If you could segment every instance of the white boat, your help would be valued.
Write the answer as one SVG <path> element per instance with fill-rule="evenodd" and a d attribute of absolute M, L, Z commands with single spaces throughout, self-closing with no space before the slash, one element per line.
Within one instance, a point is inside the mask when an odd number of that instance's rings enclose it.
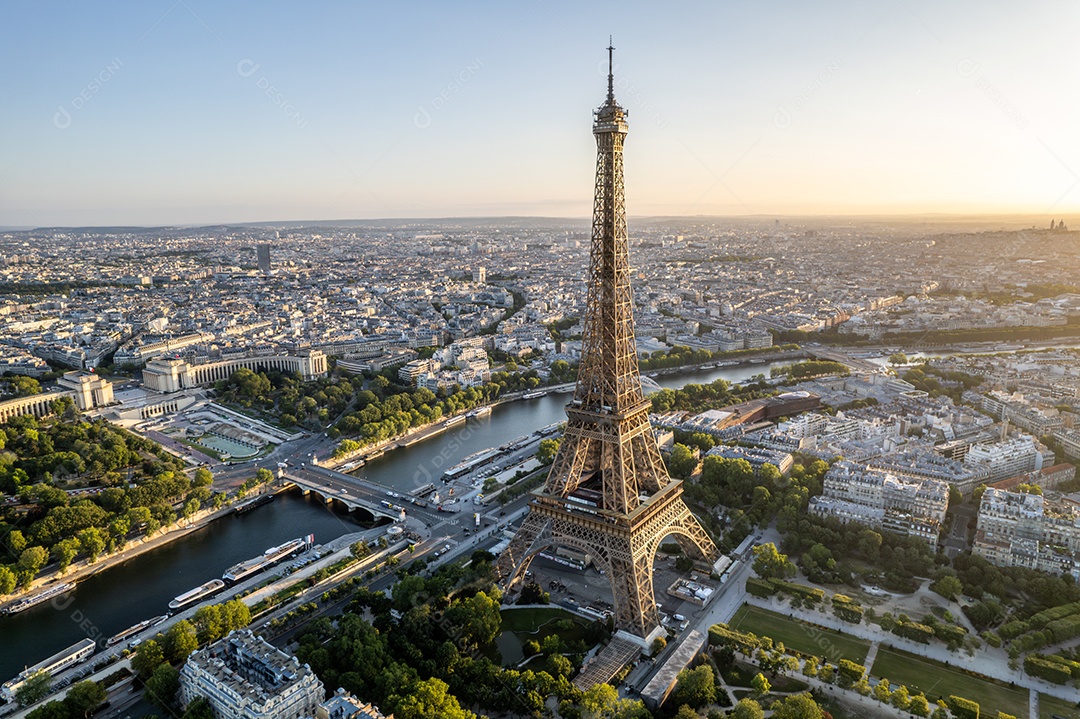
<path fill-rule="evenodd" d="M 241 562 L 227 569 L 222 578 L 228 583 L 233 584 L 268 568 L 277 562 L 304 548 L 307 543 L 307 538 L 296 538 L 281 545 L 269 548 L 260 556 Z"/>
<path fill-rule="evenodd" d="M 169 604 L 169 609 L 174 611 L 206 598 L 215 594 L 225 587 L 225 582 L 220 579 L 213 579 L 198 587 L 175 597 Z"/>
<path fill-rule="evenodd" d="M 154 625 L 166 620 L 168 615 L 162 615 L 141 622 L 113 636 L 106 641 L 106 646 L 113 646 L 137 634 Z"/>
<path fill-rule="evenodd" d="M 75 583 L 62 583 L 51 587 L 31 596 L 21 599 L 7 607 L 4 611 L 5 614 L 12 614 L 20 612 L 66 592 L 75 588 Z"/>

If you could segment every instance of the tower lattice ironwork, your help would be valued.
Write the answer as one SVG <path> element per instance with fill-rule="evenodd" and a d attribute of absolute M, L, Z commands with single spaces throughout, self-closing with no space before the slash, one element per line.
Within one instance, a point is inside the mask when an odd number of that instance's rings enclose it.
<path fill-rule="evenodd" d="M 652 581 L 652 563 L 662 538 L 672 535 L 689 555 L 712 562 L 718 554 L 715 546 L 682 499 L 682 482 L 670 478 L 661 458 L 648 417 L 650 403 L 643 395 L 636 353 L 623 174 L 623 145 L 628 129 L 626 112 L 615 100 L 612 67 L 612 49 L 610 45 L 607 99 L 594 114 L 593 134 L 598 141 L 589 275 L 581 361 L 574 398 L 566 408 L 568 422 L 544 488 L 533 494 L 523 524 L 495 565 L 502 584 L 508 587 L 522 574 L 537 552 L 561 546 L 588 555 L 609 579 L 613 593 L 616 627 L 648 640 L 660 628 Z"/>

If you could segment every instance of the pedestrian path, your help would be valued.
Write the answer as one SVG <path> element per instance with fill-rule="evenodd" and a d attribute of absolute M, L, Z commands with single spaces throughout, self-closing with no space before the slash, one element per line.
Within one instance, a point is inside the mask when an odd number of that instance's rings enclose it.
<path fill-rule="evenodd" d="M 872 667 L 877 655 L 880 644 L 878 641 L 872 641 L 865 659 L 864 664 L 868 672 L 872 672 Z"/>

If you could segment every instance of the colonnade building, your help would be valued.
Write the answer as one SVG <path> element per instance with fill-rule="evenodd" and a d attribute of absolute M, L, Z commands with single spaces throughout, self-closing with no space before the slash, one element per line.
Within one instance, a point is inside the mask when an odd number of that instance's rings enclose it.
<path fill-rule="evenodd" d="M 142 372 L 143 385 L 148 389 L 163 393 L 169 393 L 206 385 L 229 378 L 237 369 L 246 368 L 255 372 L 264 371 L 275 371 L 298 373 L 306 382 L 326 375 L 328 371 L 327 356 L 320 350 L 305 350 L 296 355 L 282 355 L 240 358 L 195 365 L 190 364 L 184 360 L 173 358 L 157 358 L 148 362 Z"/>

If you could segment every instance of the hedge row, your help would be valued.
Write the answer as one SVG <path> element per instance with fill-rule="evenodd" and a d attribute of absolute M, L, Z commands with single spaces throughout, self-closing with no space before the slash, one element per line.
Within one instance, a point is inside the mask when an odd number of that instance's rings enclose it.
<path fill-rule="evenodd" d="M 935 635 L 934 628 L 924 624 L 908 621 L 910 622 L 897 623 L 891 631 L 897 635 L 918 642 L 928 644 Z"/>
<path fill-rule="evenodd" d="M 947 643 L 954 642 L 962 642 L 968 633 L 966 628 L 956 625 L 939 622 L 934 625 L 933 630 L 936 637 Z"/>
<path fill-rule="evenodd" d="M 767 598 L 773 596 L 776 591 L 775 587 L 768 581 L 751 577 L 746 579 L 746 591 L 751 595 L 762 598 Z"/>
<path fill-rule="evenodd" d="M 749 656 L 761 645 L 761 641 L 755 634 L 741 632 L 732 629 L 722 622 L 710 627 L 708 632 L 709 642 L 711 646 L 731 644 L 739 651 Z"/>
<path fill-rule="evenodd" d="M 843 594 L 834 594 L 832 598 L 833 611 L 834 615 L 844 621 L 855 624 L 861 623 L 863 619 L 864 611 L 862 607 L 858 602 Z"/>
<path fill-rule="evenodd" d="M 772 579 L 771 582 L 776 591 L 801 598 L 816 603 L 820 602 L 824 597 L 826 593 L 822 589 L 776 579 Z"/>
<path fill-rule="evenodd" d="M 1069 667 L 1037 655 L 1029 654 L 1024 658 L 1024 668 L 1027 673 L 1055 684 L 1064 685 L 1073 677 Z"/>
<path fill-rule="evenodd" d="M 980 706 L 977 702 L 961 697 L 950 695 L 947 701 L 948 706 L 953 716 L 957 719 L 979 719 L 980 711 Z"/>
<path fill-rule="evenodd" d="M 1080 679 L 1080 662 L 1067 659 L 1060 655 L 1053 655 L 1045 657 L 1049 661 L 1059 664 L 1068 668 L 1073 679 Z"/>

